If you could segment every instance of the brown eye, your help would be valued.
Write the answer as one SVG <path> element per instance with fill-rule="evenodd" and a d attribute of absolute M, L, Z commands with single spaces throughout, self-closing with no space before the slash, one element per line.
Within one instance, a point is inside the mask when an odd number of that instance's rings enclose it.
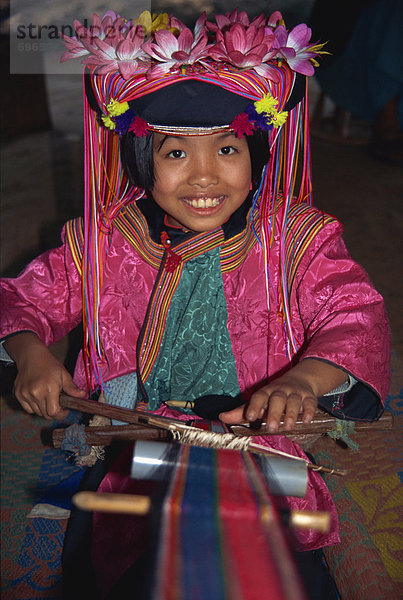
<path fill-rule="evenodd" d="M 180 150 L 173 150 L 168 153 L 168 156 L 176 159 L 180 158 L 184 158 L 186 155 L 184 151 Z"/>
<path fill-rule="evenodd" d="M 224 146 L 226 147 L 222 147 L 219 151 L 219 154 L 224 155 L 228 155 L 232 154 L 236 151 L 234 147 L 230 146 Z"/>

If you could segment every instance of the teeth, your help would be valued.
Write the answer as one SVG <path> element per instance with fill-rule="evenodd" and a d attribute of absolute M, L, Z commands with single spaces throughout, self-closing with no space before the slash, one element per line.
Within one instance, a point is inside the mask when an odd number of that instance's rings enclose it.
<path fill-rule="evenodd" d="M 185 203 L 195 208 L 208 208 L 217 206 L 220 202 L 222 198 L 222 196 L 212 198 L 210 197 L 194 199 L 189 199 L 185 198 L 183 199 Z"/>

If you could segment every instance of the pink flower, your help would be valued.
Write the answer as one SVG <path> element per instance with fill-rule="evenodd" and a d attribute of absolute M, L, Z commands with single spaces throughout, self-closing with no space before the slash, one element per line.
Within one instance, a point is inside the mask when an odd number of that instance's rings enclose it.
<path fill-rule="evenodd" d="M 179 32 L 186 28 L 186 25 L 181 21 L 177 18 L 172 15 L 170 15 L 167 29 L 175 29 Z"/>
<path fill-rule="evenodd" d="M 94 41 L 94 48 L 89 56 L 82 61 L 82 64 L 89 65 L 94 65 L 99 67 L 98 72 L 101 74 L 119 70 L 115 48 L 102 40 L 96 39 Z"/>
<path fill-rule="evenodd" d="M 124 79 L 128 79 L 136 72 L 146 56 L 142 48 L 143 38 L 143 30 L 141 26 L 137 26 L 130 29 L 125 40 L 122 34 L 120 40 L 114 35 L 114 40 L 118 42 L 116 46 L 108 44 L 109 38 L 107 37 L 103 40 L 96 38 L 93 39 L 94 47 L 90 56 L 82 60 L 83 64 L 99 66 L 97 72 L 103 74 L 119 70 Z"/>
<path fill-rule="evenodd" d="M 59 62 L 64 62 L 71 59 L 86 55 L 90 52 L 88 50 L 76 36 L 71 37 L 61 34 L 67 49 L 62 55 Z"/>
<path fill-rule="evenodd" d="M 100 39 L 104 39 L 113 28 L 116 21 L 118 18 L 122 21 L 120 17 L 118 17 L 114 11 L 108 10 L 104 15 L 101 20 L 97 14 L 93 14 L 93 23 L 88 30 L 91 36 L 96 37 Z M 80 24 L 81 28 L 83 26 Z"/>
<path fill-rule="evenodd" d="M 218 30 L 225 32 L 224 31 L 230 28 L 230 26 L 236 23 L 239 23 L 247 27 L 250 25 L 249 18 L 246 12 L 244 10 L 238 14 L 238 9 L 236 9 L 231 13 L 228 12 L 223 15 L 215 15 L 216 23 L 208 22 L 206 25 L 209 30 L 215 32 Z"/>
<path fill-rule="evenodd" d="M 217 42 L 216 46 L 210 49 L 210 56 L 215 60 L 220 60 L 231 63 L 233 65 L 242 68 L 254 67 L 261 64 L 264 57 L 269 51 L 274 38 L 273 36 L 265 36 L 264 28 L 258 28 L 252 24 L 246 28 L 239 23 L 235 23 L 223 35 L 221 31 L 217 31 Z"/>
<path fill-rule="evenodd" d="M 264 27 L 266 23 L 266 19 L 263 14 L 261 15 L 256 17 L 252 20 L 251 25 L 253 25 L 257 27 Z"/>
<path fill-rule="evenodd" d="M 253 67 L 253 70 L 257 72 L 260 75 L 274 82 L 279 82 L 280 78 L 279 74 L 275 67 L 270 64 L 270 61 L 275 57 L 277 52 L 276 48 L 271 47 L 269 51 L 263 56 L 261 64 Z"/>
<path fill-rule="evenodd" d="M 141 56 L 139 48 L 143 40 L 143 34 L 141 28 L 133 27 L 132 22 L 126 22 L 113 11 L 107 11 L 101 20 L 98 15 L 94 14 L 92 24 L 88 29 L 78 21 L 74 21 L 74 27 L 78 36 L 70 38 L 63 36 L 67 49 L 61 58 L 62 62 L 71 58 L 90 55 L 83 62 L 83 64 L 92 64 L 100 67 L 99 71 L 103 73 L 120 69 L 125 78 L 135 71 L 137 67 L 135 60 Z"/>
<path fill-rule="evenodd" d="M 169 31 L 165 30 L 156 31 L 154 35 L 155 41 L 149 40 L 143 44 L 143 49 L 148 55 L 156 60 L 159 64 L 153 65 L 147 73 L 147 78 L 153 78 L 178 69 L 183 65 L 190 65 L 196 62 L 204 63 L 203 59 L 208 56 L 207 36 L 204 32 L 200 32 L 198 39 L 194 39 L 194 35 L 188 28 L 184 28 L 177 37 Z"/>
<path fill-rule="evenodd" d="M 272 28 L 273 29 L 277 27 L 278 23 L 278 22 L 283 20 L 282 13 L 279 11 L 275 11 L 268 17 L 267 22 L 267 26 Z"/>
<path fill-rule="evenodd" d="M 236 137 L 241 138 L 245 135 L 251 135 L 255 129 L 255 125 L 248 120 L 248 115 L 245 113 L 241 113 L 235 117 L 230 126 L 234 131 Z"/>
<path fill-rule="evenodd" d="M 197 20 L 194 27 L 194 36 L 196 43 L 202 37 L 206 35 L 207 35 L 206 25 L 207 17 L 205 12 L 203 12 Z"/>
<path fill-rule="evenodd" d="M 315 51 L 309 50 L 314 48 L 315 44 L 309 44 L 312 32 L 310 28 L 305 24 L 300 24 L 294 28 L 288 33 L 284 26 L 277 27 L 274 32 L 276 38 L 275 45 L 277 49 L 276 57 L 285 59 L 291 69 L 299 73 L 309 76 L 314 75 L 314 68 L 310 60 L 318 54 Z"/>
<path fill-rule="evenodd" d="M 98 15 L 94 14 L 93 17 L 93 24 L 88 29 L 78 21 L 74 21 L 74 27 L 77 33 L 78 38 L 82 41 L 85 46 L 91 51 L 95 46 L 94 39 L 106 40 L 108 44 L 116 47 L 119 42 L 124 38 L 123 32 L 127 29 L 127 23 L 125 24 L 122 18 L 118 16 L 112 11 L 107 11 L 101 21 Z"/>
<path fill-rule="evenodd" d="M 118 59 L 118 67 L 122 76 L 125 80 L 129 79 L 138 69 L 139 65 L 139 58 L 140 60 L 144 57 L 144 53 L 141 47 L 142 41 L 138 39 L 134 42 L 126 39 L 119 44 L 116 50 L 116 54 Z"/>

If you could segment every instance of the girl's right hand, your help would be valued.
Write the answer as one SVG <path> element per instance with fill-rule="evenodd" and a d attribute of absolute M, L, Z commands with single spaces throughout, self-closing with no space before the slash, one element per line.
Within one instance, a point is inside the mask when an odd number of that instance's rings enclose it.
<path fill-rule="evenodd" d="M 86 392 L 77 387 L 68 371 L 33 332 L 22 332 L 7 339 L 4 344 L 5 349 L 17 365 L 18 373 L 14 385 L 14 392 L 17 399 L 25 411 L 31 414 L 36 414 L 45 418 L 61 420 L 67 416 L 68 410 L 61 408 L 59 401 L 59 397 L 62 392 L 80 398 L 85 397 Z"/>

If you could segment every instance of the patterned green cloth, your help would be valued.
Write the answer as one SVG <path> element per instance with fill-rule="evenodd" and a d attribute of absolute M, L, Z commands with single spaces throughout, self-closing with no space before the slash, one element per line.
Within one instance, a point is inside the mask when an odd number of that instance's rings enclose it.
<path fill-rule="evenodd" d="M 155 410 L 166 400 L 193 400 L 206 394 L 228 394 L 236 397 L 240 392 L 236 368 L 229 333 L 227 327 L 227 308 L 220 265 L 220 248 L 215 248 L 185 263 L 179 284 L 170 306 L 163 338 L 156 362 L 145 386 L 149 399 L 149 410 Z"/>

